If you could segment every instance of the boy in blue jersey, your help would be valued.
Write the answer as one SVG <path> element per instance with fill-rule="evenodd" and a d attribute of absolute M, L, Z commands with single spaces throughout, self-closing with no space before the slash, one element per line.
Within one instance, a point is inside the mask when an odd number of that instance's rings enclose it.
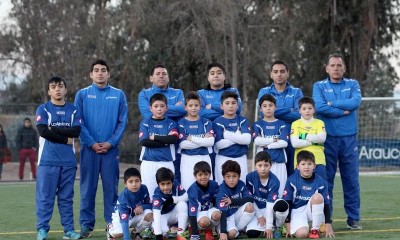
<path fill-rule="evenodd" d="M 236 161 L 228 160 L 222 166 L 222 173 L 224 180 L 220 186 L 216 198 L 217 209 L 221 210 L 221 218 L 219 228 L 220 240 L 234 239 L 239 235 L 239 231 L 243 231 L 256 213 L 253 204 L 254 200 L 252 195 L 251 195 L 244 182 L 240 180 L 241 170 L 240 166 Z"/>
<path fill-rule="evenodd" d="M 274 115 L 276 108 L 276 100 L 271 94 L 264 94 L 259 101 L 259 106 L 263 114 L 263 119 L 256 121 L 253 125 L 253 137 L 257 152 L 264 151 L 270 155 L 273 163 L 270 171 L 277 176 L 280 182 L 279 193 L 279 197 L 282 197 L 283 192 L 287 178 L 287 172 L 286 165 L 287 157 L 284 149 L 288 146 L 289 130 L 288 124 L 281 120 L 276 119 Z"/>
<path fill-rule="evenodd" d="M 174 171 L 173 161 L 175 160 L 175 144 L 178 140 L 178 131 L 176 123 L 172 120 L 164 116 L 167 110 L 167 99 L 162 93 L 155 93 L 150 99 L 150 110 L 153 114 L 151 118 L 142 120 L 140 125 L 139 140 L 141 145 L 143 146 L 140 157 L 141 162 L 141 171 L 143 178 L 143 182 L 148 188 L 150 195 L 152 196 L 157 185 L 156 179 L 154 177 L 158 169 L 162 167 L 166 167 Z"/>
<path fill-rule="evenodd" d="M 233 160 L 238 162 L 243 173 L 240 180 L 244 181 L 247 174 L 247 156 L 248 146 L 251 141 L 251 132 L 248 119 L 242 116 L 237 114 L 238 104 L 238 94 L 226 90 L 221 97 L 221 108 L 224 112 L 224 114 L 213 121 L 213 129 L 215 133 L 215 149 L 217 154 L 215 161 L 215 179 L 220 185 L 223 181 L 223 177 L 220 170 L 223 164 L 228 160 Z"/>
<path fill-rule="evenodd" d="M 250 192 L 254 198 L 255 215 L 248 225 L 246 231 L 248 238 L 258 238 L 264 235 L 265 232 L 265 238 L 280 238 L 283 234 L 283 226 L 289 211 L 289 205 L 285 200 L 279 199 L 278 195 L 280 184 L 279 180 L 271 171 L 271 165 L 273 165 L 271 157 L 267 152 L 261 151 L 256 154 L 255 159 L 255 169 L 257 169 L 246 176 L 246 185 Z"/>
<path fill-rule="evenodd" d="M 300 118 L 298 103 L 299 99 L 304 96 L 301 89 L 293 86 L 288 83 L 289 73 L 289 69 L 286 63 L 282 61 L 279 60 L 272 62 L 270 72 L 270 78 L 274 81 L 270 86 L 260 89 L 258 96 L 258 101 L 264 94 L 271 94 L 276 100 L 276 112 L 274 113 L 276 118 L 283 121 L 287 123 L 289 129 L 292 122 Z M 287 157 L 287 175 L 289 176 L 293 173 L 294 169 L 294 149 L 291 145 L 289 140 L 288 146 L 285 149 Z"/>
<path fill-rule="evenodd" d="M 210 180 L 211 174 L 211 169 L 210 164 L 204 161 L 200 161 L 194 165 L 193 174 L 196 180 L 196 182 L 192 184 L 188 190 L 189 202 L 189 222 L 191 226 L 191 240 L 198 240 L 200 239 L 198 227 L 205 229 L 205 240 L 214 240 L 211 228 L 212 228 L 218 225 L 221 217 L 221 212 L 215 208 L 215 198 L 219 187 L 217 182 Z"/>
<path fill-rule="evenodd" d="M 225 83 L 226 77 L 226 73 L 225 68 L 222 64 L 218 63 L 212 63 L 207 66 L 207 74 L 209 83 L 205 89 L 202 89 L 197 92 L 201 99 L 201 105 L 200 116 L 208 119 L 212 121 L 218 117 L 224 114 L 223 110 L 221 108 L 221 98 L 222 94 L 226 91 L 235 92 L 238 96 L 238 108 L 236 113 L 240 114 L 242 106 L 242 103 L 239 92 L 236 88 L 234 88 L 229 84 Z"/>
<path fill-rule="evenodd" d="M 156 175 L 156 179 L 158 186 L 154 192 L 152 204 L 154 220 L 153 223 L 153 230 L 157 240 L 162 240 L 164 235 L 168 232 L 169 227 L 175 224 L 178 224 L 177 240 L 185 240 L 190 236 L 186 229 L 188 220 L 188 207 L 187 203 L 188 199 L 188 195 L 185 190 L 174 178 L 173 172 L 167 168 L 163 167 L 158 169 Z"/>
<path fill-rule="evenodd" d="M 104 209 L 104 217 L 106 224 L 111 223 L 112 219 L 112 213 L 118 197 L 119 169 L 119 143 L 122 138 L 126 126 L 128 109 L 126 97 L 123 91 L 110 85 L 109 80 L 111 76 L 108 64 L 105 60 L 99 59 L 91 63 L 90 76 L 92 81 L 91 85 L 78 91 L 75 97 L 75 104 L 82 118 L 82 130 L 80 136 L 80 193 L 81 198 L 80 205 L 80 217 L 81 233 L 82 237 L 89 237 L 95 226 L 96 219 L 95 208 L 95 202 L 99 178 L 100 175 L 103 189 Z"/>
<path fill-rule="evenodd" d="M 65 96 L 67 92 L 66 84 L 65 80 L 59 77 L 51 77 L 48 82 L 48 94 L 50 97 L 50 101 L 37 107 L 36 116 L 37 128 L 40 136 L 39 143 L 38 166 L 36 188 L 36 205 L 37 227 L 38 232 L 37 236 L 37 240 L 47 240 L 50 227 L 49 222 L 52 216 L 55 199 L 57 195 L 58 206 L 60 217 L 64 230 L 64 234 L 63 239 L 80 239 L 81 235 L 74 230 L 73 206 L 74 185 L 77 167 L 74 148 L 74 138 L 79 136 L 81 129 L 80 116 L 75 107 L 71 104 L 65 101 Z"/>
<path fill-rule="evenodd" d="M 131 240 L 131 235 L 129 229 L 130 227 L 134 227 L 136 231 L 133 236 L 135 240 L 141 240 L 140 232 L 146 229 L 146 236 L 142 236 L 148 239 L 151 235 L 150 227 L 153 220 L 152 208 L 148 191 L 146 186 L 141 183 L 141 173 L 135 168 L 128 168 L 124 173 L 124 182 L 125 188 L 122 193 L 120 193 L 115 209 L 112 215 L 112 223 L 107 225 L 107 236 L 108 240 L 112 240 L 121 237 L 125 240 Z"/>
<path fill-rule="evenodd" d="M 215 139 L 211 121 L 208 120 L 199 116 L 200 104 L 200 99 L 196 92 L 189 92 L 185 98 L 185 109 L 188 113 L 186 117 L 180 119 L 178 123 L 179 127 L 179 150 L 181 153 L 181 164 L 180 169 L 183 188 L 188 189 L 195 181 L 195 177 L 192 173 L 195 164 L 201 161 L 206 161 L 211 167 L 211 159 L 209 154 L 211 154 Z"/>
<path fill-rule="evenodd" d="M 283 199 L 289 203 L 289 214 L 286 220 L 287 231 L 287 237 L 294 234 L 298 238 L 320 238 L 320 234 L 319 229 L 321 224 L 325 223 L 325 231 L 326 237 L 335 237 L 331 223 L 331 215 L 327 182 L 321 177 L 313 172 L 315 167 L 315 157 L 310 151 L 302 150 L 297 155 L 297 171 L 288 178 L 284 192 Z M 309 230 L 309 222 L 312 221 L 312 227 L 310 232 Z"/>

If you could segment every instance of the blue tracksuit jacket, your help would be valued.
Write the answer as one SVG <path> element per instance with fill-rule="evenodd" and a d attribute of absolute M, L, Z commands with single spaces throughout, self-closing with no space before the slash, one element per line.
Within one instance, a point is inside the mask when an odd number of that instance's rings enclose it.
<path fill-rule="evenodd" d="M 182 117 L 186 115 L 186 110 L 184 109 L 184 105 L 185 101 L 183 91 L 179 89 L 168 87 L 164 89 L 159 88 L 153 85 L 151 88 L 145 89 L 140 92 L 138 99 L 139 109 L 141 113 L 143 119 L 149 119 L 152 115 L 149 108 L 150 106 L 150 99 L 155 93 L 160 93 L 166 96 L 167 100 L 168 109 L 166 115 L 169 118 L 175 121 L 177 121 Z M 182 104 L 178 106 L 174 106 L 178 102 L 182 102 Z"/>
<path fill-rule="evenodd" d="M 327 134 L 333 136 L 347 136 L 357 134 L 357 110 L 361 102 L 361 91 L 357 80 L 345 78 L 339 83 L 332 83 L 328 77 L 327 79 L 316 82 L 313 87 L 313 97 L 316 106 L 317 118 L 321 120 L 325 123 Z M 344 115 L 345 110 L 351 111 L 349 115 Z M 331 107 L 326 103 L 331 102 Z"/>
<path fill-rule="evenodd" d="M 299 99 L 303 97 L 303 94 L 300 88 L 293 87 L 287 82 L 286 89 L 282 92 L 278 92 L 273 84 L 270 86 L 260 89 L 258 96 L 257 102 L 257 106 L 259 106 L 259 100 L 264 94 L 269 94 L 275 97 L 276 101 L 276 106 L 277 108 L 274 114 L 276 118 L 284 121 L 291 124 L 294 120 L 300 119 L 299 107 L 298 105 Z"/>

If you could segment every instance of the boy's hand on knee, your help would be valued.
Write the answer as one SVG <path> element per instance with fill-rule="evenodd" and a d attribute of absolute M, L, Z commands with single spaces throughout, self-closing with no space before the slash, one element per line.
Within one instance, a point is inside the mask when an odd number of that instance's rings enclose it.
<path fill-rule="evenodd" d="M 227 234 L 225 233 L 220 233 L 220 237 L 219 240 L 228 240 Z"/>

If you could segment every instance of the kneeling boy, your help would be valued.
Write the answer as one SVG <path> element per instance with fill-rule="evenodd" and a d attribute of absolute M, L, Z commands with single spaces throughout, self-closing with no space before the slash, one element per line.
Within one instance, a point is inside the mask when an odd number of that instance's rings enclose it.
<path fill-rule="evenodd" d="M 211 174 L 211 168 L 209 164 L 204 161 L 200 161 L 194 165 L 194 171 L 193 173 L 196 180 L 188 189 L 189 203 L 189 219 L 192 230 L 191 235 L 191 240 L 200 240 L 199 234 L 198 227 L 205 229 L 205 240 L 214 240 L 211 228 L 218 225 L 221 217 L 221 212 L 214 207 L 215 199 L 219 187 L 217 182 L 210 180 Z"/>
<path fill-rule="evenodd" d="M 141 184 L 141 173 L 135 168 L 128 168 L 124 173 L 124 180 L 125 188 L 119 196 L 115 210 L 112 216 L 112 223 L 107 226 L 107 239 L 123 238 L 125 240 L 131 240 L 129 229 L 130 227 L 134 227 L 136 231 L 135 235 L 135 239 L 139 239 L 141 238 L 139 234 L 141 231 L 146 229 L 147 235 L 151 234 L 150 228 L 153 220 L 153 216 L 151 208 L 150 198 L 147 187 L 143 184 Z"/>
<path fill-rule="evenodd" d="M 262 236 L 265 231 L 265 238 L 280 238 L 283 234 L 283 226 L 289 211 L 289 205 L 285 200 L 277 198 L 279 194 L 280 182 L 275 174 L 271 173 L 272 160 L 270 155 L 266 152 L 262 151 L 257 153 L 255 157 L 255 169 L 257 170 L 250 173 L 246 176 L 246 185 L 254 198 L 255 215 L 247 227 L 246 231 L 248 238 L 257 238 Z"/>
<path fill-rule="evenodd" d="M 156 179 L 158 186 L 154 191 L 153 200 L 153 212 L 154 216 L 153 227 L 154 234 L 156 235 L 156 240 L 162 240 L 164 235 L 169 231 L 169 227 L 177 223 L 178 225 L 177 240 L 186 240 L 188 237 L 188 232 L 186 231 L 188 219 L 188 204 L 187 206 L 188 197 L 186 190 L 175 180 L 174 182 L 174 174 L 169 168 L 162 167 L 156 171 Z"/>
<path fill-rule="evenodd" d="M 220 240 L 234 239 L 238 236 L 240 230 L 244 230 L 253 217 L 255 213 L 253 205 L 254 200 L 243 181 L 239 180 L 241 172 L 240 165 L 235 161 L 231 160 L 227 160 L 222 166 L 223 181 L 219 188 L 216 199 L 216 203 L 221 211 L 220 230 L 219 228 L 220 236 Z"/>
<path fill-rule="evenodd" d="M 335 237 L 331 224 L 331 214 L 330 210 L 328 189 L 327 182 L 317 174 L 313 173 L 315 166 L 315 157 L 311 152 L 304 150 L 297 153 L 297 171 L 287 179 L 283 197 L 289 204 L 289 214 L 286 220 L 287 224 L 288 234 L 293 234 L 298 238 L 319 238 L 319 229 L 321 224 L 325 222 L 325 229 L 326 237 Z M 308 223 L 312 220 L 312 227 L 310 233 Z"/>

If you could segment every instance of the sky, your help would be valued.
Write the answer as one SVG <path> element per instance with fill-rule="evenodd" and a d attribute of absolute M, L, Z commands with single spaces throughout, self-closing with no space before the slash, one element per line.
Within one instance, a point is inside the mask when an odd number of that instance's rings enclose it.
<path fill-rule="evenodd" d="M 12 7 L 11 0 L 0 0 L 0 24 L 6 23 L 11 20 L 8 18 L 8 14 L 10 11 Z M 391 64 L 395 67 L 398 76 L 400 76 L 400 59 L 398 58 L 394 58 L 394 57 L 390 59 Z M 395 42 L 391 48 L 391 49 L 400 52 L 400 41 L 399 39 L 396 43 Z M 395 89 L 396 93 L 395 94 L 400 97 L 400 83 Z M 0 82 L 0 89 L 4 89 L 5 87 L 4 82 Z M 112 4 L 117 4 L 119 0 L 111 0 Z"/>

